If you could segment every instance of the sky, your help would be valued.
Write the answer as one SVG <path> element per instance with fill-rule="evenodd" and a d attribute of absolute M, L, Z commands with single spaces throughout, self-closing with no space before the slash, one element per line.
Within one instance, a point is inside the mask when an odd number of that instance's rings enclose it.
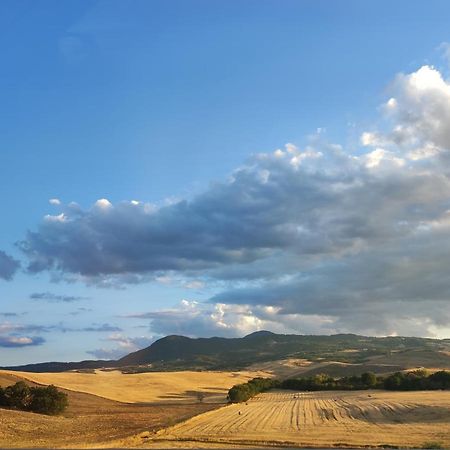
<path fill-rule="evenodd" d="M 448 1 L 194 0 L 106 0 L 3 0 L 0 4 L 0 224 L 0 365 L 116 358 L 143 347 L 168 334 L 237 337 L 262 329 L 283 333 L 315 334 L 352 333 L 380 336 L 405 335 L 450 338 L 450 34 L 448 28 L 450 5 Z"/>

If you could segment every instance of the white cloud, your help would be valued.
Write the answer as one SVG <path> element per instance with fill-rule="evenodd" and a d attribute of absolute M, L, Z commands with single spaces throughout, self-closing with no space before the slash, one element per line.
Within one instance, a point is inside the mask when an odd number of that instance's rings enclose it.
<path fill-rule="evenodd" d="M 103 198 L 101 199 L 100 199 L 95 202 L 95 206 L 102 210 L 111 208 L 112 206 L 112 204 L 107 199 Z M 136 204 L 132 202 L 131 202 L 134 206 Z"/>
<path fill-rule="evenodd" d="M 116 347 L 110 348 L 101 348 L 89 351 L 87 353 L 99 359 L 118 359 L 130 353 L 146 347 L 152 344 L 156 340 L 155 337 L 142 336 L 134 337 L 130 337 L 117 332 L 107 337 L 105 341 L 111 342 L 116 345 Z"/>
<path fill-rule="evenodd" d="M 44 220 L 50 222 L 64 222 L 68 220 L 68 217 L 63 213 L 62 213 L 58 215 L 48 215 L 44 216 Z"/>
<path fill-rule="evenodd" d="M 192 289 L 197 290 L 202 289 L 205 287 L 205 283 L 203 281 L 197 280 L 194 280 L 184 283 L 184 286 L 188 289 Z"/>
<path fill-rule="evenodd" d="M 450 149 L 450 127 L 448 126 L 450 118 L 450 84 L 445 80 L 437 69 L 431 66 L 426 65 L 411 74 L 401 74 L 397 76 L 392 88 L 394 96 L 389 99 L 384 106 L 384 110 L 390 123 L 390 129 L 380 134 L 369 132 L 364 132 L 361 139 L 364 145 L 383 146 L 390 143 L 397 152 L 406 151 L 413 155 L 416 148 L 431 146 L 442 151 Z"/>
<path fill-rule="evenodd" d="M 450 199 L 450 85 L 434 67 L 425 66 L 410 74 L 399 74 L 392 86 L 392 94 L 380 110 L 384 120 L 375 128 L 361 135 L 363 151 L 356 154 L 323 140 L 320 132 L 305 149 L 289 144 L 271 153 L 257 155 L 233 172 L 227 181 L 214 183 L 202 193 L 188 199 L 164 203 L 160 206 L 134 201 L 113 204 L 105 199 L 98 200 L 92 208 L 66 208 L 62 216 L 47 216 L 36 230 L 29 233 L 19 245 L 29 259 L 31 272 L 49 271 L 82 278 L 88 282 L 111 286 L 115 280 L 126 284 L 152 280 L 198 288 L 200 283 L 226 283 L 230 288 L 212 298 L 210 304 L 182 303 L 178 309 L 149 313 L 155 332 L 205 335 L 217 333 L 236 335 L 258 327 L 291 329 L 295 322 L 308 329 L 307 319 L 318 330 L 370 330 L 374 333 L 431 333 L 450 317 L 450 287 L 446 270 L 450 265 L 450 229 L 447 224 Z"/>

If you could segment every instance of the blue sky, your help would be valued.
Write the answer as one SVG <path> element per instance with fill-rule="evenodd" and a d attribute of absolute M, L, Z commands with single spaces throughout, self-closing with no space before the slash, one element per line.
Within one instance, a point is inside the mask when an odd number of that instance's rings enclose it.
<path fill-rule="evenodd" d="M 439 249 L 443 231 L 432 227 L 445 221 L 447 198 L 432 193 L 446 191 L 446 123 L 446 106 L 450 4 L 445 1 L 192 1 L 8 1 L 0 3 L 0 42 L 2 58 L 0 73 L 0 188 L 2 204 L 0 250 L 0 352 L 2 364 L 115 357 L 145 345 L 161 335 L 174 333 L 235 336 L 264 327 L 283 332 L 326 333 L 349 331 L 371 334 L 407 334 L 450 337 L 443 318 L 450 314 L 445 282 L 431 277 L 430 261 L 446 262 Z M 378 274 L 361 287 L 349 279 L 350 268 L 364 264 Z M 398 284 L 420 274 L 428 292 L 398 290 Z M 391 280 L 381 268 L 391 266 L 400 278 Z M 435 234 L 425 239 L 416 233 L 428 226 Z M 311 233 L 297 243 L 292 230 Z M 385 318 L 377 326 L 369 320 L 374 312 Z M 395 97 L 395 113 L 387 112 L 387 101 Z M 338 184 L 347 188 L 329 204 Z M 364 169 L 354 167 L 348 159 L 356 155 Z M 396 229 L 414 222 L 416 228 L 400 232 Z M 349 177 L 361 188 L 350 192 Z M 364 209 L 378 204 L 377 214 Z M 423 178 L 427 170 L 436 184 Z M 352 225 L 341 225 L 352 216 Z"/>

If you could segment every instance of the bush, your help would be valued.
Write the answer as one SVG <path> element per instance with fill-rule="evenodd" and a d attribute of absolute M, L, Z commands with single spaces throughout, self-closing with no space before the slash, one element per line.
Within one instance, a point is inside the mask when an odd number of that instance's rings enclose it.
<path fill-rule="evenodd" d="M 53 415 L 61 413 L 65 410 L 68 404 L 67 396 L 65 393 L 58 391 L 56 387 L 52 385 L 45 387 L 29 387 L 26 383 L 21 381 L 4 389 L 0 388 L 0 407 L 34 412 L 44 414 Z"/>
<path fill-rule="evenodd" d="M 25 382 L 21 381 L 13 385 L 7 387 L 4 392 L 6 399 L 6 406 L 13 409 L 25 410 L 28 408 L 31 401 L 31 392 L 29 386 Z"/>
<path fill-rule="evenodd" d="M 31 411 L 43 414 L 54 415 L 61 413 L 65 410 L 68 404 L 67 396 L 65 393 L 58 391 L 56 387 L 52 385 L 44 388 L 31 388 L 32 398 L 29 407 Z"/>

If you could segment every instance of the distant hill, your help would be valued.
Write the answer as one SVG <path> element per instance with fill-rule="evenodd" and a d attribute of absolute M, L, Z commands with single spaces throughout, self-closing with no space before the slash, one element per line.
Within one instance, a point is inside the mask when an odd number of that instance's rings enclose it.
<path fill-rule="evenodd" d="M 171 335 L 158 340 L 147 348 L 131 353 L 116 361 L 88 361 L 65 363 L 52 362 L 11 367 L 4 367 L 4 369 L 37 372 L 58 372 L 68 370 L 83 370 L 118 367 L 125 371 L 186 370 L 234 370 L 241 369 L 253 364 L 291 358 L 305 359 L 315 362 L 332 362 L 356 364 L 383 364 L 398 368 L 407 368 L 416 366 L 450 368 L 450 340 L 444 340 L 410 337 L 369 337 L 352 334 L 341 334 L 326 336 L 277 334 L 266 331 L 259 331 L 241 338 L 190 338 L 183 336 Z"/>

